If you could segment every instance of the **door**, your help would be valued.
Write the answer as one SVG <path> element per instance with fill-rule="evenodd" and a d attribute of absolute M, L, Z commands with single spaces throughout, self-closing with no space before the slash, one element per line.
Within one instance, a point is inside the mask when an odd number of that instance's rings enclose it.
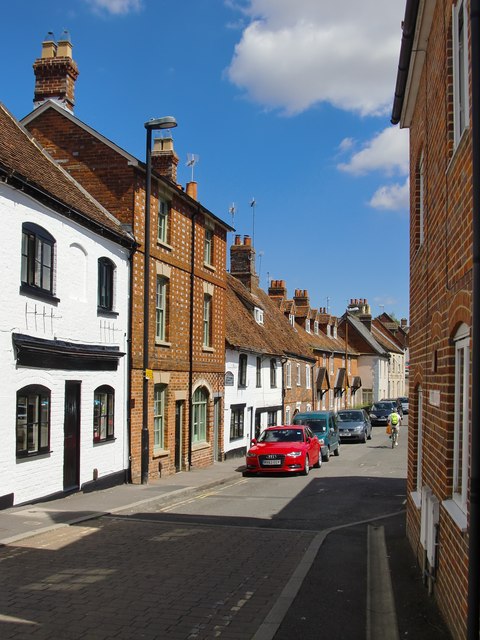
<path fill-rule="evenodd" d="M 182 467 L 182 437 L 183 421 L 184 401 L 176 401 L 175 406 L 175 471 L 177 472 L 181 471 Z"/>
<path fill-rule="evenodd" d="M 63 486 L 64 490 L 79 489 L 80 436 L 80 396 L 81 382 L 75 381 L 66 381 L 65 386 L 65 403 L 64 426 L 64 479 Z"/>

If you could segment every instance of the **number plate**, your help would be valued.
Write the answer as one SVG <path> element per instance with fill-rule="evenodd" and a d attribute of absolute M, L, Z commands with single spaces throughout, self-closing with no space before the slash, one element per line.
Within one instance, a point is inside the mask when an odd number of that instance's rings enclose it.
<path fill-rule="evenodd" d="M 263 461 L 263 463 L 264 466 L 272 466 L 281 465 L 282 461 L 280 460 L 267 460 Z"/>

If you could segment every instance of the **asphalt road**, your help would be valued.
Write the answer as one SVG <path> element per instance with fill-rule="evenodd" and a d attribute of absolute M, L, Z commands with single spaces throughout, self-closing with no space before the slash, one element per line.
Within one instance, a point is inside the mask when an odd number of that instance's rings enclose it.
<path fill-rule="evenodd" d="M 383 429 L 375 428 L 371 442 L 342 445 L 340 456 L 311 471 L 309 476 L 286 476 L 240 477 L 231 483 L 164 507 L 152 503 L 112 516 L 34 536 L 0 550 L 0 634 L 2 638 L 71 639 L 168 639 L 279 640 L 331 638 L 350 640 L 395 640 L 400 637 L 410 640 L 441 640 L 449 638 L 434 606 L 420 582 L 419 571 L 404 536 L 405 519 L 406 429 L 402 431 L 399 448 L 392 450 Z"/>

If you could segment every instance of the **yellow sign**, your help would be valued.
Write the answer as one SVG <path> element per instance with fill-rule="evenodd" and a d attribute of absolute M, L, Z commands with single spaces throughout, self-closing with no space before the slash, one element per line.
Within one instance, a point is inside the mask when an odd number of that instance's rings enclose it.
<path fill-rule="evenodd" d="M 151 369 L 146 369 L 145 372 L 145 378 L 152 380 L 153 378 L 153 370 Z"/>

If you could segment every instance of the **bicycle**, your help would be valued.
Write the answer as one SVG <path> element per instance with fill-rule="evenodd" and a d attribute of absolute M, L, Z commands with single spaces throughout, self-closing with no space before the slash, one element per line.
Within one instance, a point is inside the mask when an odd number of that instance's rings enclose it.
<path fill-rule="evenodd" d="M 397 445 L 398 437 L 398 427 L 392 425 L 391 428 L 391 436 L 390 434 L 391 441 L 391 445 L 392 449 Z"/>

